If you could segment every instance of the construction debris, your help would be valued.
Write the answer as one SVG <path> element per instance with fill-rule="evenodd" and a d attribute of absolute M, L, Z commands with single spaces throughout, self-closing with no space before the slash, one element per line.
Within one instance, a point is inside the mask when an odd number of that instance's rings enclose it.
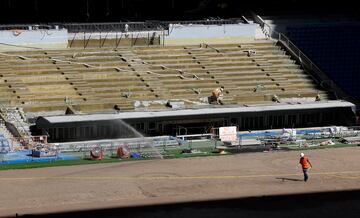
<path fill-rule="evenodd" d="M 252 50 L 244 50 L 244 52 L 247 52 L 247 56 L 249 57 L 256 54 L 256 51 Z"/>
<path fill-rule="evenodd" d="M 330 139 L 325 141 L 324 141 L 320 143 L 320 146 L 330 145 L 334 145 L 335 143 Z"/>
<path fill-rule="evenodd" d="M 195 92 L 196 94 L 200 95 L 201 94 L 201 90 L 199 89 L 192 88 L 191 90 Z"/>
<path fill-rule="evenodd" d="M 133 92 L 123 92 L 122 91 L 121 96 L 127 98 L 131 97 L 132 93 Z"/>
<path fill-rule="evenodd" d="M 254 88 L 253 92 L 261 91 L 266 88 L 265 87 L 265 86 L 261 84 L 259 84 Z"/>
<path fill-rule="evenodd" d="M 91 67 L 92 67 L 92 66 L 86 63 L 83 63 L 84 66 L 88 68 Z"/>
<path fill-rule="evenodd" d="M 166 106 L 174 109 L 184 108 L 185 105 L 184 102 L 180 101 L 171 101 L 169 100 L 166 104 Z"/>

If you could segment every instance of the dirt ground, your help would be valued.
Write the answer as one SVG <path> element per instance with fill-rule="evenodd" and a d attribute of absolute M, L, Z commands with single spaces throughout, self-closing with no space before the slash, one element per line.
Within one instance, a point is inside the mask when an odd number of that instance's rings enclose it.
<path fill-rule="evenodd" d="M 306 214 L 309 205 L 318 205 L 320 198 L 308 197 L 315 193 L 336 193 L 323 199 L 332 199 L 330 203 L 321 205 L 317 208 L 312 207 L 311 214 L 317 216 L 316 210 L 330 213 L 327 208 L 334 209 L 334 205 L 340 207 L 336 210 L 341 214 L 341 208 L 348 209 L 355 213 L 360 212 L 360 147 L 324 149 L 305 151 L 313 165 L 309 175 L 309 181 L 304 183 L 301 169 L 298 163 L 300 151 L 280 152 L 247 153 L 212 157 L 200 157 L 176 159 L 137 161 L 131 161 L 119 163 L 44 168 L 36 169 L 0 171 L 0 216 L 20 216 L 28 214 L 54 214 L 67 216 L 78 211 L 105 210 L 115 208 L 134 208 L 147 210 L 147 217 L 176 217 L 180 217 L 196 214 L 200 217 L 218 217 L 213 210 L 217 204 L 235 204 L 235 200 L 231 203 L 227 202 L 231 199 L 246 199 L 237 203 L 252 202 L 255 198 L 264 199 L 271 205 L 275 199 L 265 199 L 271 196 L 305 196 L 306 201 L 297 199 L 293 204 L 304 203 L 304 207 L 298 206 Z M 242 212 L 249 217 L 263 216 L 256 208 L 236 209 L 235 205 L 232 209 L 221 207 L 217 212 L 229 216 L 239 217 Z M 291 207 L 291 202 L 282 197 L 278 202 L 283 202 L 286 207 Z M 273 213 L 278 214 L 292 214 L 290 210 L 284 209 Z M 355 198 L 348 199 L 349 204 L 344 203 L 341 198 L 350 195 Z M 172 216 L 167 215 L 167 207 L 172 209 Z M 253 204 L 265 204 L 262 200 Z M 150 214 L 148 206 L 154 206 Z M 184 203 L 189 205 L 184 209 Z M 342 203 L 335 204 L 337 200 Z M 199 202 L 204 202 L 200 207 Z M 174 204 L 178 207 L 175 211 Z"/>

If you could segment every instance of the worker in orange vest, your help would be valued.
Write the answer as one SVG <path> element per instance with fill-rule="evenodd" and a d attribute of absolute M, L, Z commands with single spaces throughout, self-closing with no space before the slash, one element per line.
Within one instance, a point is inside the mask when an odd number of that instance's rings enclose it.
<path fill-rule="evenodd" d="M 307 156 L 303 155 L 305 154 L 303 153 L 300 154 L 300 159 L 299 163 L 301 164 L 303 170 L 304 178 L 305 183 L 308 179 L 308 168 L 309 170 L 312 166 L 312 165 L 309 160 Z"/>
<path fill-rule="evenodd" d="M 222 99 L 224 88 L 222 85 L 220 88 L 217 88 L 212 91 L 211 99 L 210 103 L 223 104 Z"/>

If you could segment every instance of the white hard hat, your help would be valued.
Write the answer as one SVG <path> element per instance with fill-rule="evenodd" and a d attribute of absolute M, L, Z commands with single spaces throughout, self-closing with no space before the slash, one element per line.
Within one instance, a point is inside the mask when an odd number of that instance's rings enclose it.
<path fill-rule="evenodd" d="M 304 157 L 304 153 L 302 153 L 301 152 L 300 157 Z"/>

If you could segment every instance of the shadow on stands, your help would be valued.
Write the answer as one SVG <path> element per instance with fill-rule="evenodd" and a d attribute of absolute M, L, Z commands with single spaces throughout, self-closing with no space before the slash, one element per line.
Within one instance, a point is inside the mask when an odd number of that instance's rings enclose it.
<path fill-rule="evenodd" d="M 84 211 L 68 212 L 64 212 L 52 214 L 32 215 L 23 215 L 19 217 L 115 217 L 133 217 L 137 218 L 162 217 L 220 217 L 290 217 L 338 217 L 360 217 L 360 190 L 352 191 L 329 192 L 289 195 L 267 196 L 220 200 L 216 200 L 192 202 L 179 203 L 145 206 L 123 207 L 107 209 L 97 209 Z"/>

